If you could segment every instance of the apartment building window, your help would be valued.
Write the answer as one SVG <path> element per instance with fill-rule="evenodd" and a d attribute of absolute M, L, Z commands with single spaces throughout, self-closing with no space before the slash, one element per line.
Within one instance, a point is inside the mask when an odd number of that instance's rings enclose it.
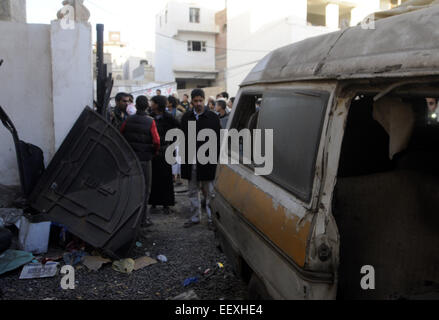
<path fill-rule="evenodd" d="M 198 8 L 190 8 L 190 23 L 200 23 L 200 9 Z"/>
<path fill-rule="evenodd" d="M 188 51 L 201 52 L 206 52 L 206 42 L 204 41 L 188 41 Z"/>

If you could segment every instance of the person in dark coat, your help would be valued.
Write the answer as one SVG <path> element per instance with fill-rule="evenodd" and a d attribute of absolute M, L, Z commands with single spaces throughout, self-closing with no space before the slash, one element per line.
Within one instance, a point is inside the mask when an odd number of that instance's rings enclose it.
<path fill-rule="evenodd" d="M 205 198 L 205 207 L 208 217 L 209 229 L 213 229 L 212 218 L 210 206 L 210 201 L 213 196 L 213 183 L 216 173 L 217 161 L 214 163 L 203 164 L 199 163 L 199 159 L 196 159 L 196 164 L 192 165 L 194 159 L 190 159 L 188 144 L 188 134 L 190 122 L 196 122 L 196 130 L 197 136 L 200 131 L 204 129 L 210 129 L 214 131 L 216 135 L 217 157 L 216 161 L 219 159 L 220 145 L 220 131 L 221 127 L 219 118 L 214 112 L 205 109 L 205 94 L 203 90 L 199 89 L 194 89 L 191 94 L 193 109 L 185 113 L 182 118 L 181 126 L 186 138 L 186 157 L 181 169 L 183 179 L 189 180 L 189 196 L 191 203 L 192 218 L 184 224 L 186 228 L 200 223 L 201 217 L 200 190 Z M 205 142 L 197 140 L 196 145 L 197 154 L 199 149 Z"/>
<path fill-rule="evenodd" d="M 149 204 L 152 205 L 152 213 L 156 213 L 156 206 L 162 205 L 165 214 L 169 214 L 170 210 L 169 206 L 174 206 L 175 204 L 174 190 L 172 170 L 172 166 L 166 162 L 165 156 L 166 150 L 170 143 L 165 141 L 166 134 L 170 129 L 179 128 L 179 123 L 172 115 L 166 112 L 167 100 L 165 96 L 156 96 L 151 99 L 151 104 L 152 114 L 156 122 L 161 141 L 161 145 L 159 155 L 152 160 L 152 186 Z"/>
<path fill-rule="evenodd" d="M 148 213 L 148 204 L 151 187 L 152 169 L 151 161 L 154 155 L 158 154 L 160 147 L 160 139 L 154 119 L 148 116 L 145 111 L 149 107 L 147 96 L 139 96 L 136 100 L 136 106 L 137 110 L 136 114 L 129 117 L 123 123 L 120 129 L 120 131 L 127 141 L 131 146 L 139 159 L 144 173 L 146 187 L 145 192 L 146 193 L 145 198 L 143 215 L 145 216 L 145 219 L 142 218 L 142 222 L 145 222 L 146 226 L 153 225 Z"/>
<path fill-rule="evenodd" d="M 130 102 L 129 94 L 121 92 L 123 93 L 118 93 L 115 98 L 116 103 L 115 107 L 110 109 L 110 121 L 113 126 L 117 129 L 120 130 L 121 126 L 127 118 L 127 107 Z"/>

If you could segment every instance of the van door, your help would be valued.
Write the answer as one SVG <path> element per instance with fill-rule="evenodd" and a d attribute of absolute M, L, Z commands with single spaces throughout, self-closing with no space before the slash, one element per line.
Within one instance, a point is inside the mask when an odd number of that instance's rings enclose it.
<path fill-rule="evenodd" d="M 130 245 L 136 238 L 140 224 L 145 194 L 145 184 L 142 168 L 136 155 L 130 146 L 119 132 L 101 116 L 87 107 L 80 116 L 46 170 L 31 195 L 30 205 L 48 219 L 66 226 L 69 231 L 94 247 L 104 249 L 106 253 L 115 258 L 119 258 L 125 254 Z"/>
<path fill-rule="evenodd" d="M 263 88 L 259 90 L 245 90 L 240 94 L 238 104 L 232 115 L 233 119 L 229 122 L 230 128 L 239 130 L 257 129 L 262 131 L 261 149 L 265 151 L 266 162 L 271 157 L 273 170 L 265 175 L 257 175 L 256 171 L 267 164 L 256 163 L 259 156 L 254 148 L 257 141 L 252 140 L 251 164 L 225 165 L 219 166 L 216 184 L 217 198 L 214 205 L 217 215 L 217 223 L 220 235 L 244 260 L 263 282 L 273 297 L 291 299 L 327 298 L 336 296 L 332 290 L 334 282 L 334 270 L 309 268 L 310 242 L 314 235 L 320 192 L 321 170 L 322 153 L 321 140 L 326 127 L 325 122 L 329 112 L 330 90 L 311 90 L 271 89 Z M 255 101 L 259 98 L 263 98 L 260 110 L 256 110 Z M 244 154 L 246 144 L 240 141 L 239 152 Z M 265 135 L 271 131 L 272 145 L 270 138 Z"/>

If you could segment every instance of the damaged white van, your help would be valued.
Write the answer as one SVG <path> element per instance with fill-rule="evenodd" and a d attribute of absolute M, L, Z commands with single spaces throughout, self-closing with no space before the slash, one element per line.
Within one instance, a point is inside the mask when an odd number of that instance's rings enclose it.
<path fill-rule="evenodd" d="M 269 176 L 255 176 L 255 165 L 219 165 L 215 185 L 216 197 L 212 204 L 219 244 L 233 264 L 235 270 L 248 282 L 252 298 L 295 299 L 409 299 L 423 297 L 439 297 L 439 126 L 437 112 L 439 92 L 439 5 L 375 21 L 375 29 L 365 29 L 360 26 L 313 38 L 273 51 L 258 64 L 241 85 L 228 125 L 228 129 L 274 129 L 273 170 Z M 255 107 L 257 99 L 262 99 L 260 110 Z"/>

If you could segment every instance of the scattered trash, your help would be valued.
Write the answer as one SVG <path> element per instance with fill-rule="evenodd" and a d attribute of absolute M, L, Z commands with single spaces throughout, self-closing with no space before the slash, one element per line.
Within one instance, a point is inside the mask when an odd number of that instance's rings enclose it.
<path fill-rule="evenodd" d="M 26 279 L 47 278 L 53 277 L 57 274 L 58 270 L 59 263 L 55 262 L 49 262 L 44 265 L 45 264 L 29 264 L 24 266 L 19 279 Z"/>
<path fill-rule="evenodd" d="M 210 273 L 211 271 L 211 269 L 206 269 L 203 274 L 206 275 Z"/>
<path fill-rule="evenodd" d="M 198 282 L 198 278 L 196 277 L 191 277 L 193 278 L 189 278 L 184 281 L 183 286 L 186 287 L 190 285 L 191 284 L 197 283 Z"/>
<path fill-rule="evenodd" d="M 193 290 L 191 290 L 186 292 L 185 292 L 171 299 L 172 300 L 200 300 L 199 298 Z"/>
<path fill-rule="evenodd" d="M 73 240 L 71 241 L 67 244 L 65 249 L 70 252 L 77 251 L 85 251 L 85 242 L 80 239 L 76 237 L 73 237 Z"/>
<path fill-rule="evenodd" d="M 0 227 L 6 227 L 14 225 L 20 220 L 23 215 L 23 211 L 22 209 L 10 208 L 0 208 Z"/>
<path fill-rule="evenodd" d="M 123 273 L 129 274 L 134 270 L 135 262 L 133 259 L 129 258 L 127 259 L 120 260 L 118 261 L 114 261 L 112 265 L 113 270 Z"/>
<path fill-rule="evenodd" d="M 43 257 L 37 258 L 38 262 L 44 264 L 45 264 L 48 262 L 54 262 L 59 261 L 63 259 L 63 253 L 60 251 L 52 251 L 51 253 L 46 255 Z"/>
<path fill-rule="evenodd" d="M 103 258 L 99 256 L 84 256 L 82 260 L 82 262 L 89 270 L 94 271 L 98 271 L 104 264 L 112 262 L 111 261 L 111 260 Z"/>
<path fill-rule="evenodd" d="M 161 262 L 166 263 L 168 260 L 166 256 L 162 255 L 158 255 L 157 257 L 157 261 L 158 260 Z"/>
<path fill-rule="evenodd" d="M 63 255 L 63 259 L 66 265 L 74 266 L 82 261 L 83 257 L 85 256 L 85 252 L 83 251 L 72 251 L 74 252 L 66 253 Z"/>
<path fill-rule="evenodd" d="M 140 248 L 144 246 L 143 245 L 141 242 L 136 242 L 136 247 Z"/>
<path fill-rule="evenodd" d="M 149 257 L 145 256 L 146 257 L 142 257 L 135 260 L 134 271 L 136 271 L 144 268 L 150 265 L 156 264 L 157 262 L 158 261 Z"/>
<path fill-rule="evenodd" d="M 220 269 L 223 269 L 224 267 L 224 265 L 220 262 L 218 262 L 217 265 Z"/>
<path fill-rule="evenodd" d="M 151 257 L 151 253 L 147 251 L 145 251 L 145 256 Z"/>
<path fill-rule="evenodd" d="M 30 262 L 34 259 L 34 256 L 30 253 L 22 251 L 12 250 L 8 250 L 1 254 L 0 257 L 0 275 L 6 273 L 6 272 L 14 270 Z"/>
<path fill-rule="evenodd" d="M 50 231 L 51 222 L 44 222 L 34 223 L 30 221 L 26 216 L 22 216 L 19 221 L 19 246 L 21 250 L 29 252 L 36 254 L 46 253 L 48 251 L 48 247 Z"/>

